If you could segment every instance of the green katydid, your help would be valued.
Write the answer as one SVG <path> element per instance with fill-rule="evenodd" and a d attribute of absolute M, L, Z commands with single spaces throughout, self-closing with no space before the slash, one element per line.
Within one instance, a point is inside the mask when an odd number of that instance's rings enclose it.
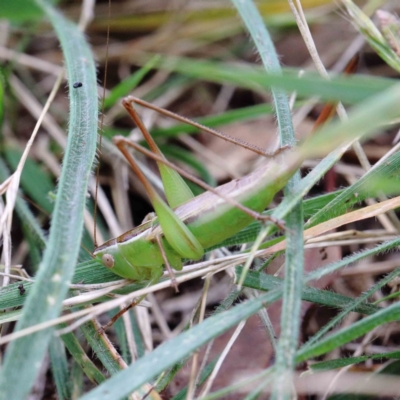
<path fill-rule="evenodd" d="M 123 154 L 144 186 L 156 213 L 156 217 L 143 223 L 138 227 L 108 241 L 95 249 L 93 255 L 108 268 L 121 277 L 137 281 L 160 279 L 164 266 L 182 270 L 182 259 L 199 260 L 203 255 L 205 249 L 221 242 L 237 233 L 251 223 L 253 219 L 270 219 L 260 214 L 269 204 L 275 195 L 286 183 L 297 167 L 297 163 L 288 168 L 287 162 L 289 149 L 283 149 L 275 156 L 268 159 L 266 164 L 240 179 L 234 180 L 215 189 L 207 187 L 208 191 L 195 198 L 187 185 L 178 173 L 185 175 L 184 171 L 172 166 L 164 157 L 134 109 L 131 103 L 137 103 L 151 107 L 148 103 L 130 96 L 122 102 L 142 132 L 152 151 L 154 157 L 157 161 L 165 190 L 165 194 L 169 205 L 159 196 L 142 172 L 129 152 L 126 146 L 139 147 L 123 137 L 115 137 L 113 141 Z M 245 146 L 261 154 L 266 155 L 263 151 L 249 145 Z M 184 118 L 164 110 L 163 113 L 184 120 Z M 237 144 L 243 144 L 235 140 L 230 139 Z M 150 153 L 142 148 L 145 154 Z"/>

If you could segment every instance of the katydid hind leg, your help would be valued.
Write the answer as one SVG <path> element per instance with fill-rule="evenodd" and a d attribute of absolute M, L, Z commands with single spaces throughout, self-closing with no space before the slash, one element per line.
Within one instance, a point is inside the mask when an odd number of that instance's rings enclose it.
<path fill-rule="evenodd" d="M 160 162 L 157 162 L 164 188 L 165 195 L 170 206 L 170 207 L 175 208 L 195 197 L 189 187 L 179 174 L 175 170 Z M 142 133 L 152 152 L 162 158 L 164 157 L 153 138 L 145 126 L 132 104 L 129 97 L 124 99 L 122 103 L 125 108 L 128 112 L 133 120 Z"/>
<path fill-rule="evenodd" d="M 124 99 L 124 104 L 125 108 L 125 102 L 130 104 L 134 103 L 155 111 L 163 115 L 185 124 L 190 125 L 199 130 L 213 135 L 231 143 L 240 146 L 249 150 L 257 154 L 268 158 L 273 156 L 273 154 L 268 153 L 262 149 L 255 145 L 248 143 L 243 140 L 233 137 L 225 133 L 216 130 L 201 124 L 195 121 L 170 111 L 163 108 L 157 106 L 139 98 L 133 96 L 129 96 Z"/>
<path fill-rule="evenodd" d="M 273 223 L 283 230 L 285 229 L 284 221 L 278 220 L 252 210 L 233 200 L 228 197 L 224 197 L 222 194 L 200 180 L 166 160 L 154 140 L 150 133 L 144 125 L 141 119 L 132 104 L 135 103 L 158 112 L 163 115 L 193 126 L 199 129 L 230 142 L 248 149 L 260 155 L 267 157 L 274 157 L 289 150 L 290 146 L 284 146 L 276 150 L 274 153 L 270 154 L 257 147 L 223 133 L 210 128 L 177 114 L 142 100 L 133 96 L 127 96 L 122 103 L 144 136 L 153 153 L 150 153 L 140 145 L 125 139 L 125 143 L 155 160 L 159 168 L 163 183 L 165 192 L 169 205 L 173 208 L 180 205 L 189 200 L 188 196 L 180 198 L 185 191 L 184 187 L 191 191 L 181 177 L 184 176 L 204 189 L 213 192 L 218 195 L 226 201 L 241 209 L 255 219 L 262 221 L 268 221 Z M 178 202 L 174 201 L 173 198 L 179 198 Z M 183 186 L 179 185 L 182 180 Z"/>
<path fill-rule="evenodd" d="M 165 202 L 156 191 L 141 170 L 134 158 L 129 152 L 126 147 L 127 144 L 133 144 L 123 137 L 115 137 L 114 142 L 125 157 L 139 179 L 144 186 L 156 213 L 164 234 L 169 243 L 176 252 L 183 258 L 187 258 L 196 260 L 202 257 L 204 250 L 196 238 L 182 221 L 176 215 L 170 207 Z"/>

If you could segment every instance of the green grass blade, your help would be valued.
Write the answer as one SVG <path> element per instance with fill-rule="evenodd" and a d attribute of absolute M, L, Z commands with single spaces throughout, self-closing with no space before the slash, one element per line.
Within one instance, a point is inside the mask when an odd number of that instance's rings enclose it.
<path fill-rule="evenodd" d="M 132 358 L 129 349 L 127 335 L 123 318 L 119 318 L 113 325 L 117 339 L 119 351 L 124 361 L 128 364 L 132 363 Z M 121 310 L 118 308 L 108 311 L 108 316 L 111 318 Z M 131 312 L 130 315 L 131 317 Z"/>
<path fill-rule="evenodd" d="M 95 155 L 97 133 L 98 107 L 96 73 L 92 55 L 82 34 L 75 25 L 66 20 L 44 0 L 35 1 L 44 11 L 56 30 L 63 50 L 68 73 L 70 92 L 70 114 L 68 144 L 65 154 L 48 243 L 44 255 L 38 274 L 26 301 L 22 316 L 17 325 L 17 331 L 58 316 L 61 310 L 61 304 L 67 293 L 69 283 L 72 279 L 79 250 L 88 180 Z M 53 333 L 53 329 L 47 329 L 19 339 L 9 344 L 4 360 L 0 382 L 0 399 L 21 399 L 27 396 L 37 374 Z M 77 81 L 84 82 L 80 89 L 73 89 L 72 84 Z"/>
<path fill-rule="evenodd" d="M 83 391 L 84 382 L 83 381 L 83 374 L 82 370 L 78 364 L 77 364 L 74 359 L 72 362 L 70 378 L 72 390 L 72 399 L 77 399 Z"/>
<path fill-rule="evenodd" d="M 122 82 L 112 89 L 110 93 L 104 102 L 104 108 L 107 109 L 111 107 L 118 101 L 125 96 L 127 96 L 140 82 L 151 69 L 155 66 L 159 59 L 159 56 L 155 56 L 147 62 L 143 67 L 122 81 Z"/>
<path fill-rule="evenodd" d="M 295 91 L 302 96 L 312 96 L 317 95 L 324 100 L 339 101 L 351 104 L 357 103 L 377 94 L 389 88 L 395 84 L 397 80 L 362 76 L 332 76 L 331 80 L 325 79 L 315 73 L 306 73 L 299 78 L 297 70 L 283 69 L 281 75 L 274 72 L 266 75 L 264 69 L 235 64 L 211 61 L 198 60 L 181 57 L 165 57 L 160 61 L 159 68 L 180 73 L 186 76 L 210 81 L 222 84 L 226 83 L 257 91 L 263 91 L 268 90 L 272 87 L 280 88 L 287 91 Z"/>
<path fill-rule="evenodd" d="M 50 357 L 51 363 L 51 368 L 55 383 L 56 383 L 57 392 L 59 400 L 67 400 L 71 398 L 71 389 L 69 379 L 68 363 L 67 359 L 64 345 L 59 337 L 53 337 L 50 343 L 49 350 Z"/>
<path fill-rule="evenodd" d="M 319 280 L 324 276 L 328 274 L 332 273 L 352 263 L 355 263 L 365 258 L 385 253 L 400 246 L 400 239 L 393 239 L 395 240 L 388 241 L 371 248 L 358 252 L 344 258 L 337 262 L 331 263 L 325 266 L 307 274 L 305 278 L 307 282 L 314 280 Z"/>
<path fill-rule="evenodd" d="M 326 371 L 334 369 L 343 368 L 350 365 L 354 365 L 360 363 L 370 360 L 396 359 L 400 359 L 400 351 L 392 351 L 392 352 L 372 354 L 363 356 L 343 358 L 326 361 L 310 364 L 310 369 L 315 372 Z"/>
<path fill-rule="evenodd" d="M 369 315 L 381 309 L 373 304 L 363 303 L 354 306 L 355 299 L 326 290 L 317 289 L 312 287 L 304 286 L 301 295 L 302 299 L 305 301 L 330 307 L 335 307 L 341 309 L 353 307 L 353 311 Z M 284 284 L 284 280 L 261 272 L 249 271 L 244 282 L 244 286 L 264 291 L 269 291 L 282 286 Z M 237 267 L 236 272 L 239 277 L 243 269 L 241 267 Z"/>
<path fill-rule="evenodd" d="M 106 339 L 97 333 L 98 328 L 100 327 L 95 325 L 94 321 L 90 321 L 81 326 L 81 328 L 91 348 L 95 353 L 103 365 L 111 375 L 115 374 L 122 369 L 121 365 L 119 364 L 115 354 L 110 351 L 110 347 L 107 347 Z"/>
<path fill-rule="evenodd" d="M 398 268 L 389 274 L 388 274 L 364 293 L 356 299 L 355 299 L 353 303 L 332 319 L 311 338 L 309 339 L 307 343 L 302 346 L 302 351 L 305 351 L 305 349 L 310 348 L 316 343 L 318 343 L 321 338 L 335 326 L 339 324 L 341 320 L 347 316 L 357 306 L 361 304 L 367 300 L 371 296 L 376 292 L 381 289 L 391 281 L 396 278 L 400 275 L 400 269 Z"/>
<path fill-rule="evenodd" d="M 400 320 L 400 303 L 395 303 L 374 314 L 354 323 L 354 324 L 346 328 L 332 334 L 313 345 L 304 349 L 300 349 L 297 353 L 296 359 L 298 363 L 317 356 L 324 354 L 349 342 L 369 332 L 376 327 L 390 322 Z"/>
<path fill-rule="evenodd" d="M 386 180 L 391 180 L 393 185 L 391 189 L 398 190 L 395 183 L 398 179 L 400 172 L 400 153 L 396 152 L 383 163 L 377 167 L 370 170 L 352 185 L 344 190 L 334 199 L 324 207 L 319 210 L 316 214 L 311 217 L 307 224 L 307 227 L 311 227 L 337 215 L 341 215 L 345 210 L 350 208 L 355 204 L 361 202 L 367 198 L 376 197 L 381 189 L 378 185 Z M 390 194 L 387 190 L 385 190 L 385 193 Z"/>
<path fill-rule="evenodd" d="M 99 384 L 105 380 L 105 378 L 103 375 L 86 354 L 84 350 L 76 337 L 73 333 L 68 333 L 61 336 L 62 339 L 67 349 L 74 359 L 76 363 L 82 370 L 87 377 L 91 382 Z M 68 325 L 63 324 L 58 327 L 60 328 L 64 328 Z"/>
<path fill-rule="evenodd" d="M 43 11 L 33 1 L 29 0 L 16 0 L 14 1 L 2 1 L 0 8 L 0 18 L 19 22 L 24 21 L 30 21 L 33 19 L 38 19 L 42 17 Z"/>
<path fill-rule="evenodd" d="M 29 208 L 27 204 L 22 198 L 18 197 L 16 201 L 15 209 L 23 225 L 29 230 L 38 249 L 43 250 L 45 246 L 45 238 L 44 233 L 35 217 Z M 10 175 L 9 170 L 1 157 L 0 159 L 0 180 L 4 182 Z"/>
<path fill-rule="evenodd" d="M 28 157 L 26 161 L 24 169 L 21 175 L 21 180 L 20 184 L 23 189 L 24 193 L 28 195 L 36 204 L 49 214 L 52 213 L 54 205 L 49 196 L 49 192 L 54 192 L 54 185 L 49 173 L 40 168 L 38 164 Z M 17 166 L 23 152 L 15 148 L 5 148 L 5 157 L 12 170 L 16 170 Z"/>

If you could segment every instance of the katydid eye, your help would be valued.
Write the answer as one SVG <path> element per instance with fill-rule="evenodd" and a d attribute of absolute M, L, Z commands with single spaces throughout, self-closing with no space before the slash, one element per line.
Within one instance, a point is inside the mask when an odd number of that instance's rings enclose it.
<path fill-rule="evenodd" d="M 102 261 L 104 265 L 108 268 L 113 268 L 114 266 L 114 259 L 112 255 L 110 254 L 104 254 L 102 257 Z"/>

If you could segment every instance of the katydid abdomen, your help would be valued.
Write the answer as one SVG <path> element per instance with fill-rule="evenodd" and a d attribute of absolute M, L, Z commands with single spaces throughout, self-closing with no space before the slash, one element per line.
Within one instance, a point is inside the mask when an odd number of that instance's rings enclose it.
<path fill-rule="evenodd" d="M 155 279 L 162 275 L 164 262 L 156 237 L 160 237 L 169 263 L 175 269 L 180 270 L 182 266 L 182 257 L 169 243 L 156 219 L 153 219 L 122 235 L 105 243 L 94 250 L 94 256 L 113 272 L 122 277 L 134 280 Z M 209 248 L 236 234 L 252 222 L 252 217 L 226 201 L 215 193 L 206 192 L 173 209 L 176 215 L 187 227 L 203 248 Z M 286 161 L 289 150 L 284 150 L 282 153 L 268 160 L 266 164 L 242 178 L 234 180 L 217 188 L 218 192 L 235 200 L 255 212 L 262 212 L 270 203 L 274 196 L 286 183 L 293 172 L 293 168 L 288 168 Z"/>

